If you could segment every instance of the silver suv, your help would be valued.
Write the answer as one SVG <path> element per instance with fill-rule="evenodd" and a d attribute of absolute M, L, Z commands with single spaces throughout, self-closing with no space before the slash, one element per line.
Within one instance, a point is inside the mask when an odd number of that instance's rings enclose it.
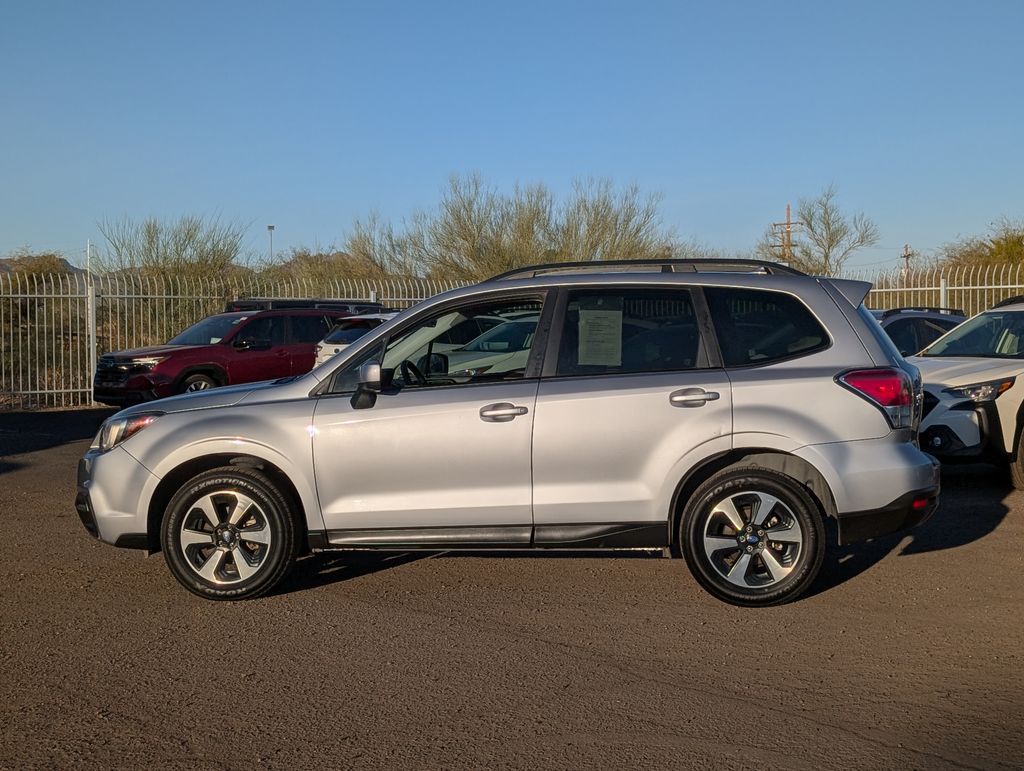
<path fill-rule="evenodd" d="M 76 506 L 88 531 L 110 544 L 163 551 L 170 570 L 187 589 L 210 600 L 252 597 L 272 590 L 303 552 L 346 549 L 425 550 L 670 548 L 683 556 L 697 581 L 717 598 L 740 605 L 771 605 L 794 599 L 812 583 L 823 561 L 826 517 L 836 519 L 840 544 L 902 530 L 926 519 L 938 504 L 939 466 L 914 442 L 922 398 L 919 374 L 903 360 L 863 304 L 869 283 L 809 277 L 779 265 L 749 261 L 635 261 L 536 266 L 437 296 L 379 326 L 341 354 L 304 376 L 174 397 L 124 410 L 105 422 L 80 466 Z M 476 316 L 530 319 L 520 338 L 499 337 L 459 364 L 434 345 L 453 326 Z"/>

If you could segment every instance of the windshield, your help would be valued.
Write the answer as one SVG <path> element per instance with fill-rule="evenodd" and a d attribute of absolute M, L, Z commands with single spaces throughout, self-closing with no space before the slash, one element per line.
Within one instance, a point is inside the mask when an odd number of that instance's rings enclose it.
<path fill-rule="evenodd" d="M 530 346 L 537 323 L 537 319 L 508 322 L 496 326 L 474 339 L 459 350 L 464 351 L 491 352 L 508 352 L 525 350 Z"/>
<path fill-rule="evenodd" d="M 183 345 L 206 345 L 218 343 L 235 329 L 237 325 L 244 321 L 248 316 L 244 314 L 222 314 L 207 318 L 191 326 L 170 340 L 168 344 Z"/>
<path fill-rule="evenodd" d="M 926 356 L 1014 358 L 1024 358 L 1024 311 L 1000 311 L 983 313 L 961 324 L 925 350 L 919 355 Z"/>

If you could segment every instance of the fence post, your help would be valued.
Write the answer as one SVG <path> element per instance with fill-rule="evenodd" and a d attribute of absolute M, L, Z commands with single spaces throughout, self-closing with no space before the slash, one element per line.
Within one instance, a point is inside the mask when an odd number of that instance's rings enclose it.
<path fill-rule="evenodd" d="M 87 324 L 88 365 L 89 369 L 86 375 L 85 382 L 88 391 L 87 404 L 93 404 L 93 390 L 92 386 L 97 364 L 97 293 L 91 272 L 87 271 L 86 276 Z"/>
<path fill-rule="evenodd" d="M 369 300 L 374 303 L 377 302 L 377 290 L 375 289 L 371 289 L 369 295 L 370 295 Z"/>
<path fill-rule="evenodd" d="M 939 307 L 944 308 L 948 307 L 948 283 L 946 275 L 942 275 L 940 278 L 940 290 Z"/>

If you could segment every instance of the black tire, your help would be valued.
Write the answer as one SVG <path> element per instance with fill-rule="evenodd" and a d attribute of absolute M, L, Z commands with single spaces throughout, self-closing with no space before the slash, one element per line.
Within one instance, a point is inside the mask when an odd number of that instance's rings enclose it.
<path fill-rule="evenodd" d="M 1015 459 L 1010 459 L 1008 465 L 1009 474 L 1011 483 L 1016 490 L 1024 490 L 1024 432 L 1018 431 L 1018 436 Z"/>
<path fill-rule="evenodd" d="M 770 606 L 792 601 L 805 591 L 817 577 L 823 561 L 825 544 L 824 525 L 820 508 L 802 485 L 780 472 L 758 467 L 724 469 L 702 484 L 687 501 L 681 518 L 678 539 L 690 571 L 701 586 L 718 599 L 739 606 Z M 763 520 L 757 514 L 766 501 L 769 507 Z M 741 527 L 734 527 L 733 510 L 737 513 Z M 772 497 L 783 505 L 770 503 Z"/>
<path fill-rule="evenodd" d="M 257 470 L 237 467 L 223 467 L 200 474 L 190 480 L 177 492 L 168 505 L 161 524 L 161 543 L 167 564 L 175 578 L 188 590 L 206 599 L 235 600 L 254 598 L 269 591 L 291 570 L 297 555 L 298 531 L 289 499 L 265 476 Z M 214 527 L 207 512 L 212 509 L 219 523 L 218 527 Z M 235 524 L 231 515 L 236 508 L 243 512 Z"/>
<path fill-rule="evenodd" d="M 214 378 L 209 375 L 200 373 L 196 373 L 188 376 L 182 380 L 178 387 L 178 393 L 182 394 L 185 393 L 206 390 L 217 387 L 220 385 Z"/>

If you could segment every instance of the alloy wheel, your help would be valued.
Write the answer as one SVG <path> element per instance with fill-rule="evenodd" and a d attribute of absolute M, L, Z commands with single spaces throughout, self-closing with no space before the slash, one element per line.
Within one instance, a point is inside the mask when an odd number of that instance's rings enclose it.
<path fill-rule="evenodd" d="M 198 576 L 209 582 L 221 585 L 237 583 L 251 578 L 258 573 L 267 558 L 272 538 L 270 525 L 265 514 L 258 504 L 247 496 L 234 490 L 220 490 L 205 495 L 194 502 L 182 519 L 179 534 L 182 553 L 186 562 Z"/>
<path fill-rule="evenodd" d="M 762 491 L 746 491 L 728 495 L 711 506 L 702 527 L 704 553 L 713 569 L 728 582 L 741 588 L 760 588 L 775 585 L 791 574 L 799 559 L 803 548 L 804 534 L 798 520 L 788 505 L 777 496 Z"/>

